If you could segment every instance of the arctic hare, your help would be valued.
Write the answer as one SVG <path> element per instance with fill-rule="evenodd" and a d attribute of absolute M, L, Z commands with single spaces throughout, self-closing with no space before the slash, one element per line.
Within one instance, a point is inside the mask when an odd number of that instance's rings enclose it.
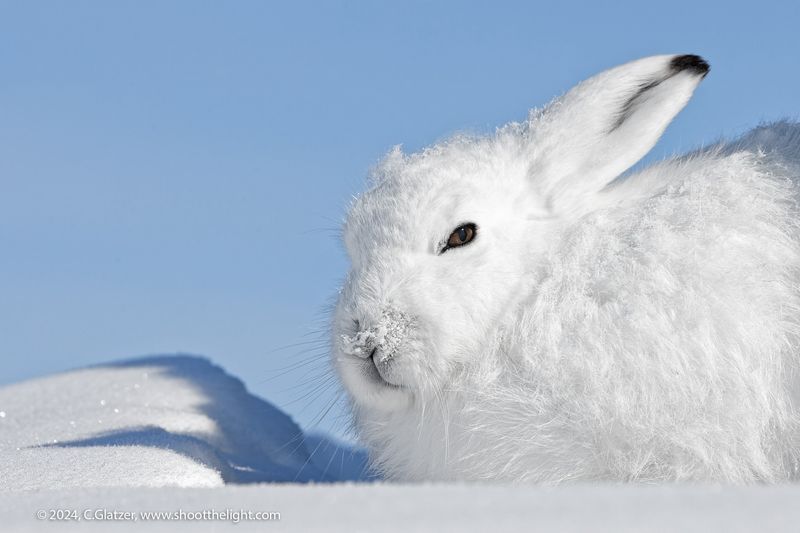
<path fill-rule="evenodd" d="M 406 156 L 396 147 L 373 172 L 368 190 L 354 200 L 345 223 L 344 239 L 352 267 L 341 291 L 334 317 L 333 360 L 351 399 L 356 426 L 376 468 L 396 480 L 506 480 L 557 483 L 575 480 L 691 480 L 743 482 L 797 479 L 800 450 L 797 401 L 800 372 L 798 345 L 800 241 L 797 188 L 800 177 L 800 126 L 788 122 L 757 128 L 740 139 L 665 161 L 629 175 L 622 174 L 650 150 L 673 117 L 683 108 L 710 67 L 694 54 L 639 59 L 591 77 L 520 124 L 512 122 L 485 138 L 456 137 Z"/>

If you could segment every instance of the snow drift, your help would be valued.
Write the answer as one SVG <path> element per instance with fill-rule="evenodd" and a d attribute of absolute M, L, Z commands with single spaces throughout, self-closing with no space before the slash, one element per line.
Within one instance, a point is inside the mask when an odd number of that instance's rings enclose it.
<path fill-rule="evenodd" d="M 146 486 L 212 487 L 234 483 L 332 481 L 364 478 L 365 458 L 361 451 L 350 450 L 322 437 L 307 439 L 293 420 L 270 404 L 248 393 L 243 384 L 203 358 L 182 355 L 148 357 L 72 371 L 0 388 L 0 491 L 81 487 Z"/>

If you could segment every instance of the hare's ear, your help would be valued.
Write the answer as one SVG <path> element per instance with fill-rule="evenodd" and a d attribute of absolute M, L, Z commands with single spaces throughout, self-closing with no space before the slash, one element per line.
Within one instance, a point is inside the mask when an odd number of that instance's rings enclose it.
<path fill-rule="evenodd" d="M 709 71 L 709 66 L 701 57 L 693 55 L 672 55 L 647 57 L 603 72 L 579 84 L 531 120 L 530 137 L 532 155 L 531 176 L 536 187 L 554 211 L 569 210 L 591 203 L 591 196 L 638 161 L 652 148 L 676 114 L 685 106 L 697 86 Z"/>

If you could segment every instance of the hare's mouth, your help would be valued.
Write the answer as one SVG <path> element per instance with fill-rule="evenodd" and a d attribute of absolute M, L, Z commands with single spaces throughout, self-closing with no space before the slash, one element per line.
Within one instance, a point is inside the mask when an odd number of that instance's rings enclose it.
<path fill-rule="evenodd" d="M 373 355 L 378 356 L 378 351 L 374 354 L 370 353 L 368 357 L 355 357 L 351 355 L 343 354 L 337 357 L 337 366 L 345 387 L 358 405 L 371 410 L 387 411 L 395 411 L 409 406 L 413 395 L 412 389 L 408 387 L 408 383 L 401 381 L 402 373 L 397 365 L 390 363 L 385 369 L 379 360 L 373 359 Z"/>
<path fill-rule="evenodd" d="M 393 368 L 394 355 L 386 355 L 380 347 L 374 347 L 371 351 L 369 357 L 364 360 L 365 373 L 367 378 L 374 383 L 396 389 L 405 388 L 403 384 L 398 381 L 396 374 Z"/>

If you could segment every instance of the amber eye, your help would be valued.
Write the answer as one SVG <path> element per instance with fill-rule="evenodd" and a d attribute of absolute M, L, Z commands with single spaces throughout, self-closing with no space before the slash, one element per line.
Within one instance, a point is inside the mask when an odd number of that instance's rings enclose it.
<path fill-rule="evenodd" d="M 478 229 L 474 223 L 467 223 L 456 228 L 450 235 L 445 245 L 440 253 L 443 253 L 449 249 L 465 245 L 471 242 L 475 237 Z"/>

